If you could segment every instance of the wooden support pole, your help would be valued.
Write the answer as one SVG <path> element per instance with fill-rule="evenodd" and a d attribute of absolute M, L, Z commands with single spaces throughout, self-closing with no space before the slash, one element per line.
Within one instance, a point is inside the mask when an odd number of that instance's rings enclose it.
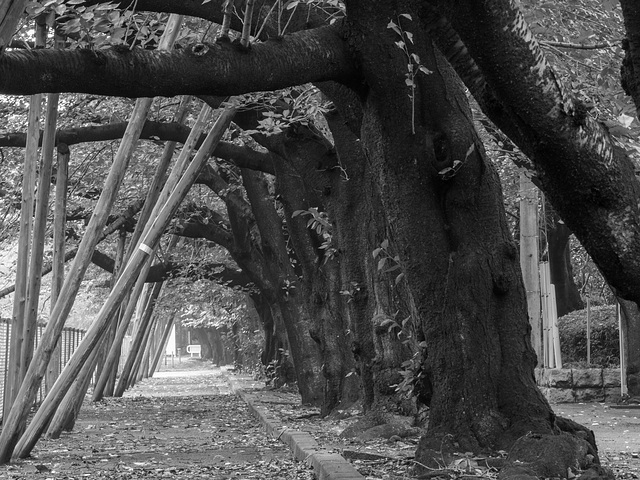
<path fill-rule="evenodd" d="M 145 230 L 139 248 L 135 251 L 102 308 L 49 394 L 44 400 L 24 434 L 15 445 L 16 456 L 23 458 L 28 456 L 47 425 L 48 421 L 100 340 L 108 327 L 109 321 L 138 276 L 150 253 L 156 248 L 163 232 L 196 179 L 199 173 L 228 127 L 236 111 L 236 106 L 230 106 L 223 111 L 204 141 L 195 157 L 173 190 L 157 216 Z M 0 440 L 0 448 L 4 447 L 2 442 L 5 431 L 3 430 Z M 16 416 L 13 408 L 10 415 Z M 6 455 L 3 448 L 0 453 Z"/>
<path fill-rule="evenodd" d="M 105 364 L 108 353 L 114 340 L 118 324 L 118 320 L 122 307 L 110 322 L 110 326 L 105 339 L 101 347 L 102 350 L 99 356 L 96 375 L 98 379 L 105 369 Z M 118 238 L 114 268 L 111 281 L 111 289 L 117 281 L 118 276 L 123 267 L 126 244 L 127 233 L 124 229 L 121 230 Z M 113 383 L 114 385 L 116 372 L 115 368 L 114 370 L 104 374 L 108 376 L 107 386 L 113 377 Z M 111 386 L 111 391 L 114 389 Z"/>
<path fill-rule="evenodd" d="M 157 349 L 154 353 L 153 358 L 151 362 L 149 376 L 153 376 L 158 367 L 166 348 L 166 345 L 173 326 L 173 322 L 175 317 L 175 311 L 167 320 L 163 331 L 162 336 Z"/>
<path fill-rule="evenodd" d="M 51 313 L 50 318 L 32 362 L 11 410 L 7 416 L 0 436 L 0 463 L 8 462 L 24 427 L 29 411 L 38 391 L 43 376 L 61 333 L 91 259 L 95 247 L 105 225 L 121 184 L 153 99 L 144 98 L 136 100 L 136 106 L 107 178 L 105 184 L 68 275 L 64 283 L 58 299 Z"/>
<path fill-rule="evenodd" d="M 52 268 L 51 291 L 51 307 L 52 309 L 59 295 L 64 279 L 65 249 L 65 235 L 68 177 L 68 170 L 70 153 L 67 145 L 61 143 L 57 148 L 58 152 L 57 163 L 55 198 L 53 230 L 53 251 Z M 56 380 L 60 372 L 60 366 L 61 348 L 60 341 L 58 341 L 54 350 L 45 375 L 45 386 L 47 392 Z"/>
<path fill-rule="evenodd" d="M 153 201 L 145 202 L 145 205 L 151 205 L 151 210 L 146 216 L 150 218 L 157 216 L 159 209 L 167 199 L 170 193 L 177 183 L 185 169 L 189 159 L 207 123 L 212 110 L 208 105 L 204 105 L 183 147 L 175 165 L 161 192 L 156 194 L 150 189 L 148 196 L 153 195 Z M 116 369 L 120 356 L 121 346 L 134 310 L 135 304 L 142 290 L 146 273 L 150 267 L 150 263 L 145 266 L 131 293 L 128 304 L 122 317 L 105 363 L 105 370 L 109 371 Z M 99 401 L 104 395 L 108 379 L 107 374 L 103 373 L 96 383 L 92 397 L 92 401 Z M 131 244 L 139 248 L 139 241 L 134 244 L 132 240 Z M 146 230 L 147 225 L 143 225 L 142 230 Z M 145 232 L 141 231 L 140 236 Z"/>
<path fill-rule="evenodd" d="M 54 151 L 58 109 L 59 94 L 48 94 L 43 139 L 41 151 L 41 161 L 38 182 L 38 196 L 36 200 L 36 208 L 32 239 L 32 244 L 27 294 L 28 298 L 23 332 L 24 346 L 22 350 L 21 373 L 21 379 L 26 375 L 26 370 L 32 359 L 37 327 L 37 321 L 44 255 L 44 250 L 46 231 L 46 224 L 49 211 L 49 202 Z"/>
<path fill-rule="evenodd" d="M 4 408 L 3 419 L 7 418 L 17 394 L 23 378 L 19 373 L 23 370 L 21 366 L 23 339 L 24 322 L 27 300 L 27 291 L 28 269 L 31 241 L 31 235 L 38 152 L 40 125 L 39 121 L 42 99 L 42 95 L 38 94 L 31 96 L 28 119 L 28 126 L 23 175 L 22 198 L 15 287 L 11 332 L 9 360 L 5 382 L 4 395 Z"/>
<path fill-rule="evenodd" d="M 147 194 L 143 208 L 141 212 L 124 259 L 127 260 L 135 249 L 145 226 L 152 213 L 154 206 L 158 204 L 158 198 L 165 182 L 165 176 L 176 147 L 176 142 L 167 142 Z M 119 334 L 119 328 L 116 323 L 112 341 L 106 346 L 109 350 L 93 391 L 92 401 L 99 401 L 105 395 L 109 396 L 113 394 L 116 376 L 122 343 L 126 329 Z M 188 107 L 191 102 L 191 96 L 186 96 L 182 98 L 174 119 L 180 123 L 184 121 L 188 112 Z M 124 306 L 119 317 L 121 324 L 126 317 L 127 326 L 130 316 Z M 185 148 L 194 149 L 195 143 L 191 147 L 185 144 Z M 192 137 L 188 137 L 188 143 Z M 112 321 L 116 322 L 115 316 Z M 136 299 L 136 295 L 131 296 Z"/>
<path fill-rule="evenodd" d="M 136 362 L 137 357 L 142 354 L 144 347 L 144 340 L 147 336 L 150 328 L 150 322 L 152 318 L 153 308 L 155 301 L 158 297 L 163 286 L 163 282 L 156 282 L 152 289 L 148 300 L 142 310 L 139 324 L 132 341 L 129 353 L 115 390 L 115 396 L 120 397 L 131 383 L 132 379 L 132 375 Z"/>
<path fill-rule="evenodd" d="M 521 171 L 519 180 L 520 190 L 520 262 L 526 294 L 529 320 L 531 325 L 531 342 L 537 357 L 537 366 L 544 366 L 542 317 L 541 306 L 540 279 L 538 268 L 539 261 L 538 210 L 538 192 L 529 175 Z"/>
<path fill-rule="evenodd" d="M 84 398 L 89 386 L 98 360 L 99 348 L 94 348 L 89 357 L 86 365 L 77 376 L 58 407 L 54 413 L 47 429 L 47 437 L 56 439 L 59 438 L 62 431 L 71 431 L 74 426 Z"/>
<path fill-rule="evenodd" d="M 619 299 L 616 304 L 616 308 L 619 330 L 619 341 L 620 363 L 621 396 L 625 397 L 628 393 L 627 376 L 627 362 L 626 347 L 627 343 L 626 339 L 627 327 L 625 319 L 622 312 L 620 301 Z"/>

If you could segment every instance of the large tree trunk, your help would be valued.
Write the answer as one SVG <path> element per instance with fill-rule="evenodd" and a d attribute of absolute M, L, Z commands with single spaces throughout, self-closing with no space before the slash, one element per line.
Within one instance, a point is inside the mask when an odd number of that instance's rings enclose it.
<path fill-rule="evenodd" d="M 303 403 L 319 405 L 322 403 L 322 391 L 321 356 L 318 346 L 309 333 L 314 329 L 314 321 L 305 303 L 305 293 L 301 287 L 300 280 L 296 274 L 287 250 L 281 226 L 282 221 L 273 207 L 272 199 L 266 181 L 260 173 L 243 169 L 242 173 L 244 185 L 260 231 L 262 252 L 269 270 L 270 283 L 275 288 L 268 293 L 274 303 L 278 304 L 286 330 L 299 388 Z"/>
<path fill-rule="evenodd" d="M 410 322 L 398 328 L 411 313 L 406 301 L 400 301 L 407 294 L 405 282 L 396 280 L 401 273 L 390 256 L 391 246 L 383 251 L 379 248 L 388 238 L 388 229 L 378 190 L 370 168 L 366 161 L 359 141 L 346 127 L 341 116 L 332 113 L 328 118 L 335 144 L 340 154 L 340 167 L 331 170 L 332 186 L 327 205 L 334 220 L 342 279 L 341 289 L 348 300 L 349 327 L 353 338 L 352 348 L 362 386 L 363 408 L 368 414 L 361 424 L 364 429 L 373 422 L 385 421 L 380 411 L 390 411 L 408 414 L 415 413 L 414 402 L 405 400 L 407 390 L 398 391 L 396 386 L 402 384 L 403 378 L 401 372 L 416 350 L 417 339 L 408 337 L 416 331 Z M 388 260 L 380 270 L 378 266 L 385 256 Z M 414 358 L 419 362 L 419 355 Z M 420 372 L 415 372 L 416 379 Z"/>
<path fill-rule="evenodd" d="M 460 449 L 467 451 L 508 447 L 528 432 L 547 434 L 554 432 L 554 414 L 536 386 L 533 372 L 536 360 L 530 341 L 530 329 L 525 306 L 525 296 L 516 250 L 506 224 L 499 180 L 493 166 L 487 161 L 474 129 L 464 94 L 445 61 L 434 50 L 419 24 L 396 16 L 393 6 L 381 1 L 350 2 L 348 12 L 353 19 L 351 36 L 368 85 L 361 136 L 365 152 L 375 171 L 392 234 L 419 315 L 427 346 L 427 365 L 433 389 L 428 433 L 422 440 L 417 453 L 418 461 L 429 463 L 430 454 L 441 449 L 443 437 L 453 434 Z M 415 91 L 405 85 L 408 58 L 396 44 L 399 34 L 386 26 L 394 18 L 401 31 L 410 30 L 413 35 L 411 50 L 431 73 L 415 75 Z M 377 60 L 382 56 L 391 60 L 382 65 Z"/>

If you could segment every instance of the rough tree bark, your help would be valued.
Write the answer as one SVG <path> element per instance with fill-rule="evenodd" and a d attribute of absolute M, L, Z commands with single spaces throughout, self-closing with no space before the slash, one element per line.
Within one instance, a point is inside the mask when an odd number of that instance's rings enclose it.
<path fill-rule="evenodd" d="M 433 465 L 447 446 L 446 438 L 452 434 L 459 448 L 470 451 L 508 447 L 531 431 L 552 442 L 558 429 L 551 408 L 537 388 L 534 379 L 535 354 L 532 349 L 522 281 L 516 250 L 507 228 L 498 177 L 492 165 L 485 158 L 483 147 L 474 130 L 464 93 L 444 59 L 438 55 L 417 19 L 417 13 L 408 2 L 347 1 L 347 13 L 351 19 L 349 37 L 366 83 L 362 138 L 364 150 L 374 169 L 391 229 L 422 325 L 427 345 L 426 363 L 433 390 L 428 431 L 421 441 L 415 458 L 423 464 Z M 425 66 L 429 73 L 410 76 L 413 84 L 406 85 L 407 62 Z M 398 36 L 408 31 L 414 36 L 407 52 L 397 47 Z M 391 18 L 399 28 L 386 28 Z M 383 56 L 388 60 L 382 65 L 375 60 Z"/>

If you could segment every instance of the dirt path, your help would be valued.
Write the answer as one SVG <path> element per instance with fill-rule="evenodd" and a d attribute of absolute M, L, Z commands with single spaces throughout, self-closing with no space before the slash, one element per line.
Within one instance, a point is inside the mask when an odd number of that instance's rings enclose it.
<path fill-rule="evenodd" d="M 111 398 L 97 404 L 86 403 L 73 432 L 63 434 L 59 440 L 44 439 L 39 442 L 30 459 L 20 460 L 0 467 L 0 479 L 161 479 L 165 478 L 178 479 L 293 479 L 310 480 L 314 478 L 308 466 L 293 461 L 287 446 L 267 436 L 262 426 L 258 425 L 243 401 L 231 393 L 223 372 L 218 368 L 198 371 L 157 372 L 152 379 L 144 380 L 122 398 Z M 183 368 L 193 367 L 193 362 L 184 362 Z"/>

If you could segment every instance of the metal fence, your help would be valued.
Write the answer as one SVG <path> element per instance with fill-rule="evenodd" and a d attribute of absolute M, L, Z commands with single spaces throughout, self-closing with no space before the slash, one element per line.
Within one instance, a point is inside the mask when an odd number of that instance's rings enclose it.
<path fill-rule="evenodd" d="M 11 327 L 11 321 L 7 319 L 0 319 L 0 406 L 4 395 L 4 390 L 7 374 L 9 358 Z M 65 366 L 84 336 L 85 331 L 73 328 L 64 328 L 60 339 L 61 349 L 59 360 L 60 364 L 60 371 Z M 37 328 L 36 337 L 35 341 L 37 346 L 45 327 L 40 323 Z M 44 390 L 43 385 L 41 385 L 35 402 L 40 403 L 44 395 Z"/>

